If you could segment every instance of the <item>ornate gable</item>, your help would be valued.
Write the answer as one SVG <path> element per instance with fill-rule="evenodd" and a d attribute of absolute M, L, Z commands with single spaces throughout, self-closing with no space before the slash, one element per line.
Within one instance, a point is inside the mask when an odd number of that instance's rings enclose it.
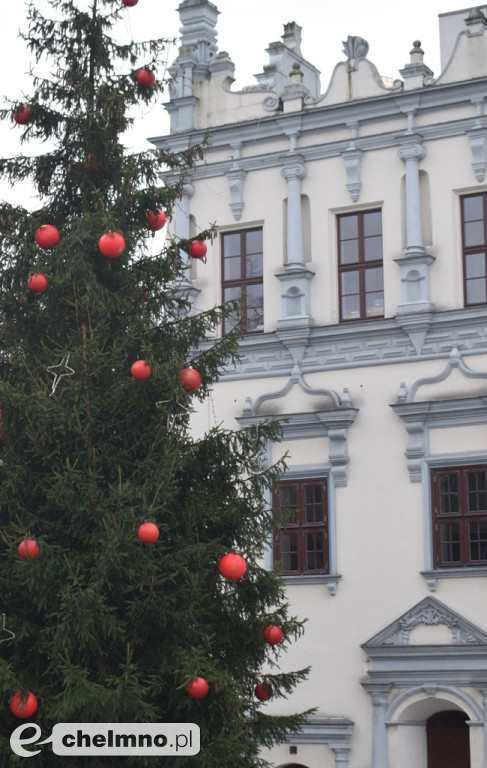
<path fill-rule="evenodd" d="M 419 625 L 444 625 L 452 631 L 452 645 L 458 646 L 487 645 L 487 633 L 482 630 L 433 597 L 427 597 L 366 642 L 361 646 L 367 651 L 375 649 L 410 645 L 410 632 Z"/>

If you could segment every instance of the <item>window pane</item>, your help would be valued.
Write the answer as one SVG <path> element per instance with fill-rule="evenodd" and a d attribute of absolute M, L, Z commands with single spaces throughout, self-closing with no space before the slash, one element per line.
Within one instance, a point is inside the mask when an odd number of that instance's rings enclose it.
<path fill-rule="evenodd" d="M 297 572 L 299 568 L 298 559 L 298 538 L 297 533 L 289 532 L 281 532 L 280 539 L 281 571 L 293 571 Z"/>
<path fill-rule="evenodd" d="M 483 221 L 473 221 L 471 222 L 465 222 L 464 233 L 465 240 L 464 244 L 466 247 L 484 244 L 484 225 Z"/>
<path fill-rule="evenodd" d="M 263 237 L 262 230 L 257 230 L 255 231 L 249 231 L 245 233 L 246 247 L 246 254 L 255 254 L 262 253 L 263 249 Z"/>
<path fill-rule="evenodd" d="M 469 524 L 470 552 L 470 560 L 474 561 L 487 560 L 487 521 L 481 522 L 473 522 Z"/>
<path fill-rule="evenodd" d="M 225 257 L 224 262 L 224 281 L 233 280 L 238 280 L 241 276 L 241 259 L 239 255 L 235 257 Z"/>
<path fill-rule="evenodd" d="M 241 238 L 240 233 L 224 234 L 223 237 L 223 250 L 225 257 L 229 257 L 239 255 L 241 254 Z"/>
<path fill-rule="evenodd" d="M 342 272 L 341 277 L 341 289 L 342 295 L 359 294 L 359 271 L 352 271 Z"/>
<path fill-rule="evenodd" d="M 339 234 L 341 241 L 345 240 L 354 239 L 358 237 L 358 218 L 355 214 L 353 215 L 341 216 L 339 219 Z"/>
<path fill-rule="evenodd" d="M 368 237 L 364 239 L 364 261 L 381 260 L 382 258 L 382 236 L 376 236 L 372 237 Z"/>
<path fill-rule="evenodd" d="M 321 484 L 314 485 L 306 485 L 304 489 L 305 515 L 305 519 L 306 523 L 321 522 L 323 519 L 323 488 Z"/>
<path fill-rule="evenodd" d="M 465 221 L 469 221 L 483 219 L 483 200 L 482 196 L 475 196 L 473 197 L 469 197 L 463 198 L 464 216 Z"/>
<path fill-rule="evenodd" d="M 467 279 L 466 286 L 466 291 L 467 295 L 466 300 L 467 305 L 473 304 L 486 303 L 487 299 L 486 281 L 485 278 Z"/>
<path fill-rule="evenodd" d="M 460 552 L 460 538 L 459 523 L 452 523 L 448 524 L 440 524 L 441 558 L 442 562 L 452 563 L 461 561 Z"/>
<path fill-rule="evenodd" d="M 306 570 L 309 571 L 323 569 L 324 567 L 324 537 L 322 532 L 306 533 Z"/>
<path fill-rule="evenodd" d="M 366 317 L 383 315 L 384 300 L 383 295 L 383 272 L 382 268 L 373 268 L 365 270 L 366 297 L 365 295 L 366 307 Z"/>
<path fill-rule="evenodd" d="M 279 487 L 279 500 L 280 522 L 282 525 L 295 524 L 297 523 L 297 492 L 298 490 L 296 485 L 283 485 Z"/>
<path fill-rule="evenodd" d="M 472 278 L 485 277 L 485 253 L 477 253 L 473 254 L 465 254 L 465 261 L 466 277 L 467 279 Z"/>
<path fill-rule="evenodd" d="M 224 332 L 227 333 L 240 322 L 241 312 L 241 307 L 239 307 L 226 318 L 225 317 L 224 326 Z M 225 288 L 223 298 L 225 302 L 235 300 L 240 302 L 241 298 L 241 290 L 239 286 L 233 287 Z"/>
<path fill-rule="evenodd" d="M 344 296 L 342 299 L 342 319 L 358 319 L 360 315 L 360 303 L 359 296 Z"/>
<path fill-rule="evenodd" d="M 358 240 L 348 240 L 341 243 L 341 247 L 340 256 L 341 264 L 346 264 L 358 262 L 359 256 Z"/>
<path fill-rule="evenodd" d="M 364 236 L 367 237 L 382 234 L 381 219 L 381 211 L 372 212 L 364 213 L 363 218 Z"/>
<path fill-rule="evenodd" d="M 374 268 L 369 268 L 365 270 L 365 289 L 367 293 L 374 291 L 382 291 L 383 287 L 383 271 L 382 267 L 378 267 Z"/>
<path fill-rule="evenodd" d="M 468 507 L 468 511 L 471 512 L 487 511 L 486 477 L 486 471 L 480 471 L 476 472 L 467 472 Z"/>
<path fill-rule="evenodd" d="M 262 255 L 261 253 L 258 254 L 246 255 L 246 278 L 253 278 L 262 276 L 263 272 L 263 260 Z"/>
<path fill-rule="evenodd" d="M 439 475 L 440 512 L 442 514 L 457 514 L 459 510 L 458 485 L 458 473 L 451 473 L 449 474 L 443 474 Z"/>
<path fill-rule="evenodd" d="M 262 283 L 257 285 L 249 285 L 246 289 L 246 315 L 247 321 L 246 325 L 248 331 L 263 329 L 263 287 Z"/>

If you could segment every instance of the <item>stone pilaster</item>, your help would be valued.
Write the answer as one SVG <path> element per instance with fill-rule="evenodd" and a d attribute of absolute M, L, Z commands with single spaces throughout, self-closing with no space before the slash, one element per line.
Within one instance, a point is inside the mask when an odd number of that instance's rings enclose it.
<path fill-rule="evenodd" d="M 422 137 L 413 133 L 401 136 L 398 154 L 405 164 L 406 196 L 406 246 L 405 255 L 395 260 L 401 271 L 402 295 L 401 301 L 398 307 L 398 314 L 406 314 L 430 312 L 435 308 L 430 300 L 429 268 L 434 261 L 434 257 L 426 252 L 423 241 L 421 214 L 421 202 L 419 172 L 419 163 L 426 155 L 426 150 L 422 144 Z"/>

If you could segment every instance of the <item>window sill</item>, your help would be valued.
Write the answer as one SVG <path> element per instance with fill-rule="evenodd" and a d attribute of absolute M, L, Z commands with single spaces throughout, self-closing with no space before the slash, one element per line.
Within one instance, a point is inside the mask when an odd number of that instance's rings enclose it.
<path fill-rule="evenodd" d="M 279 575 L 285 585 L 295 586 L 296 585 L 325 584 L 329 592 L 333 597 L 336 593 L 337 586 L 342 576 L 338 574 L 298 574 L 294 575 Z"/>
<path fill-rule="evenodd" d="M 435 592 L 437 587 L 437 579 L 444 579 L 469 578 L 487 577 L 487 566 L 465 566 L 463 567 L 456 567 L 441 569 L 422 571 L 421 574 L 425 579 L 431 592 Z"/>

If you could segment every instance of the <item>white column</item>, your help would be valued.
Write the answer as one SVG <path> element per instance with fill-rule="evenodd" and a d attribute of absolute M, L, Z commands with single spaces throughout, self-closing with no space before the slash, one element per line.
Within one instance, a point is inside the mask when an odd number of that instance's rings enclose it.
<path fill-rule="evenodd" d="M 287 180 L 288 188 L 287 233 L 287 270 L 295 268 L 303 268 L 304 260 L 302 214 L 301 205 L 301 180 L 306 176 L 306 169 L 302 156 L 297 155 L 290 155 L 285 157 L 285 164 L 281 171 L 282 176 Z"/>
<path fill-rule="evenodd" d="M 190 221 L 190 200 L 195 191 L 194 186 L 188 183 L 183 186 L 183 193 L 180 199 L 175 203 L 174 212 L 174 233 L 176 240 L 183 239 L 188 239 L 192 237 Z M 193 286 L 190 274 L 191 264 L 191 260 L 189 256 L 185 251 L 181 250 L 182 261 L 185 266 L 184 274 L 179 284 L 178 289 L 179 293 L 187 298 L 193 305 L 200 291 Z"/>
<path fill-rule="evenodd" d="M 389 768 L 388 755 L 388 740 L 387 727 L 385 723 L 385 718 L 388 702 L 389 685 L 366 686 L 371 696 L 373 705 L 373 732 L 372 755 L 372 768 Z"/>
<path fill-rule="evenodd" d="M 429 313 L 435 308 L 430 299 L 430 286 L 429 269 L 435 258 L 427 252 L 424 246 L 422 227 L 419 163 L 426 155 L 426 150 L 422 145 L 422 138 L 419 134 L 407 133 L 400 137 L 400 144 L 398 155 L 405 165 L 406 221 L 406 243 L 405 254 L 395 260 L 401 271 L 402 295 L 398 308 L 398 315 L 425 313 Z M 409 319 L 406 330 L 416 335 L 413 341 L 417 353 L 422 346 L 425 334 L 424 319 L 419 319 L 417 328 Z"/>

